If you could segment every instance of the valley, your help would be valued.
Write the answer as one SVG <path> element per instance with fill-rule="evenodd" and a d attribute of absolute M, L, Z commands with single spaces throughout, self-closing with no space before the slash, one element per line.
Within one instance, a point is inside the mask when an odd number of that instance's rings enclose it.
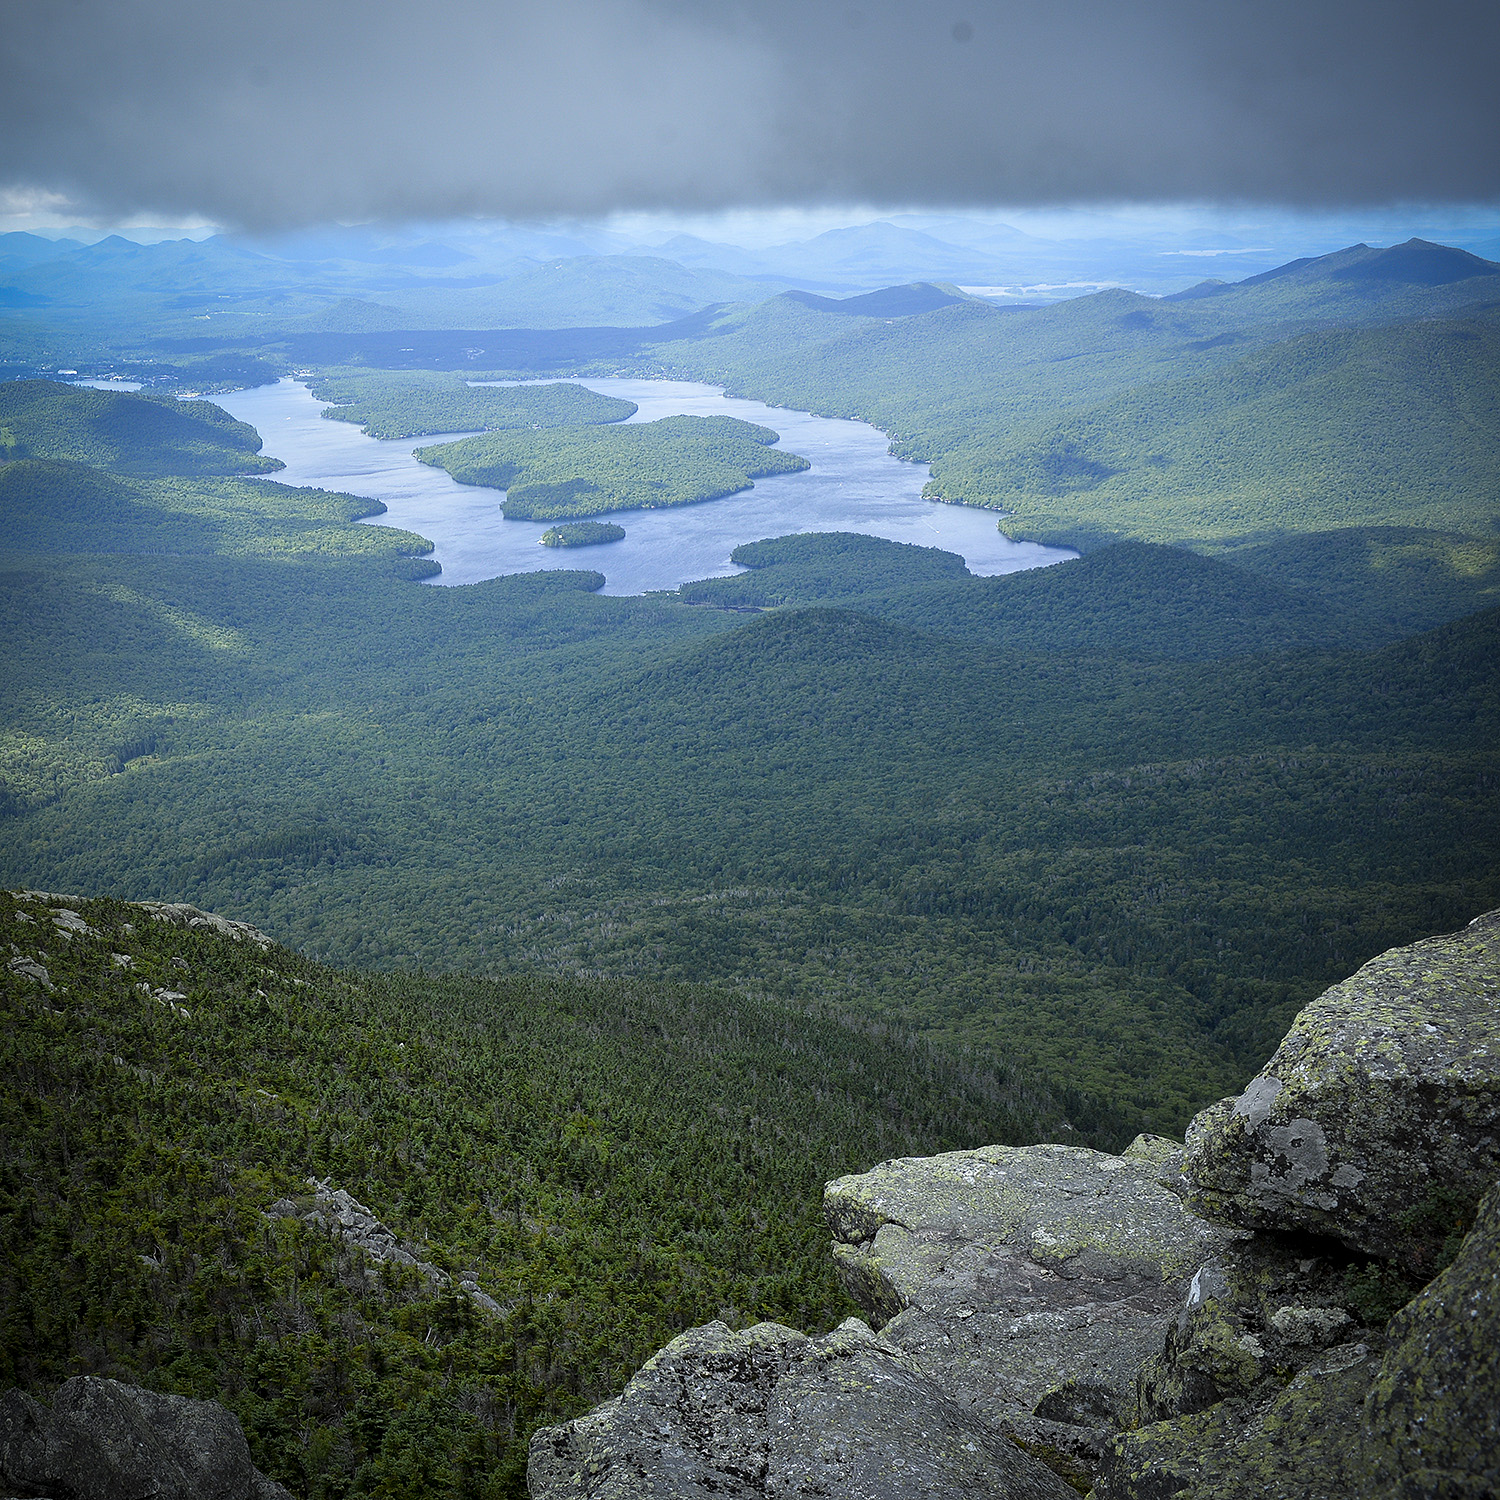
<path fill-rule="evenodd" d="M 827 1259 L 816 1203 L 822 1181 L 890 1157 L 1047 1140 L 1119 1152 L 1140 1131 L 1170 1136 L 1261 1068 L 1302 1006 L 1374 955 L 1500 906 L 1500 428 L 1493 321 L 1499 268 L 1456 249 L 1419 244 L 1317 257 L 1266 275 L 1149 298 L 1117 289 L 1024 310 L 908 287 L 843 310 L 808 292 L 688 308 L 677 322 L 510 330 L 342 330 L 317 360 L 306 329 L 194 350 L 259 383 L 188 400 L 176 321 L 135 326 L 132 352 L 180 372 L 135 394 L 25 378 L 0 383 L 0 633 L 0 913 L 15 960 L 6 971 L 8 1379 L 37 1390 L 86 1369 L 226 1402 L 262 1467 L 302 1495 L 520 1495 L 529 1435 L 616 1393 L 654 1349 L 696 1324 L 773 1319 L 822 1334 L 853 1310 Z M 367 1205 L 428 1271 L 371 1267 L 308 1218 L 337 1189 Z M 626 532 L 577 549 L 537 545 L 556 520 Z M 195 928 L 177 904 L 253 925 L 277 944 Z"/>

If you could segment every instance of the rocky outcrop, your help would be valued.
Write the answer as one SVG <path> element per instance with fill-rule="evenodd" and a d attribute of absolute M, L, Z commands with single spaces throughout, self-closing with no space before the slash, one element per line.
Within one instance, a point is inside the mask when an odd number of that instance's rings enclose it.
<path fill-rule="evenodd" d="M 1500 1493 L 1500 1194 L 1500 1187 L 1489 1193 L 1454 1263 L 1394 1317 L 1382 1332 L 1320 1351 L 1284 1383 L 1272 1382 L 1253 1395 L 1250 1387 L 1183 1419 L 1155 1423 L 1113 1439 L 1097 1474 L 1095 1500 L 1321 1500 L 1374 1496 L 1418 1500 L 1480 1500 Z"/>
<path fill-rule="evenodd" d="M 498 1315 L 503 1311 L 499 1303 L 482 1291 L 477 1282 L 467 1277 L 455 1277 L 419 1256 L 419 1247 L 403 1241 L 371 1211 L 343 1188 L 334 1188 L 329 1179 L 308 1179 L 311 1199 L 280 1198 L 267 1209 L 267 1218 L 294 1218 L 326 1230 L 376 1263 L 390 1262 L 415 1268 L 435 1287 L 454 1287 L 476 1307 L 487 1314 Z"/>
<path fill-rule="evenodd" d="M 1492 911 L 1459 931 L 1382 954 L 1302 1010 L 1276 1054 L 1242 1094 L 1203 1111 L 1189 1130 L 1185 1167 L 1191 1207 L 1217 1221 L 1256 1229 L 1299 1230 L 1335 1237 L 1351 1248 L 1399 1261 L 1429 1275 L 1446 1243 L 1500 1171 L 1500 913 Z"/>
<path fill-rule="evenodd" d="M 1136 1421 L 1136 1371 L 1159 1348 L 1194 1271 L 1235 1237 L 1190 1214 L 1159 1178 L 1177 1162 L 1142 1143 L 1120 1157 L 1066 1146 L 991 1147 L 915 1160 L 898 1160 L 827 1185 L 823 1207 L 834 1236 L 834 1253 L 850 1293 L 888 1338 L 964 1407 L 1092 1427 L 1117 1428 Z"/>
<path fill-rule="evenodd" d="M 824 1203 L 845 1285 L 867 1315 L 818 1340 L 769 1323 L 738 1333 L 718 1323 L 682 1335 L 647 1364 L 618 1399 L 534 1438 L 529 1479 L 533 1500 L 735 1497 L 1063 1496 L 1093 1487 L 1093 1500 L 1346 1500 L 1355 1496 L 1464 1500 L 1500 1497 L 1500 1186 L 1500 1132 L 1500 912 L 1460 932 L 1385 954 L 1302 1011 L 1275 1058 L 1245 1092 L 1195 1119 L 1186 1146 L 1142 1136 L 1119 1157 L 1064 1146 L 998 1147 L 895 1162 L 828 1184 Z"/>
<path fill-rule="evenodd" d="M 0 1397 L 0 1487 L 4 1494 L 51 1500 L 292 1500 L 288 1491 L 255 1469 L 239 1422 L 219 1403 L 166 1395 L 107 1379 L 80 1376 L 63 1384 L 48 1407 L 15 1389 Z"/>
<path fill-rule="evenodd" d="M 539 1432 L 532 1443 L 528 1480 L 532 1500 L 625 1500 L 626 1496 L 664 1500 L 747 1500 L 762 1497 L 796 1500 L 837 1495 L 845 1500 L 1073 1500 L 1076 1492 L 981 1419 L 949 1399 L 892 1345 L 854 1318 L 819 1340 L 770 1323 L 735 1333 L 720 1322 L 686 1332 L 649 1361 L 621 1396 L 572 1423 Z"/>
<path fill-rule="evenodd" d="M 177 926 L 206 929 L 235 941 L 250 943 L 262 949 L 268 949 L 274 945 L 273 939 L 249 924 L 206 912 L 186 903 L 148 902 L 137 903 L 152 915 L 152 919 Z"/>

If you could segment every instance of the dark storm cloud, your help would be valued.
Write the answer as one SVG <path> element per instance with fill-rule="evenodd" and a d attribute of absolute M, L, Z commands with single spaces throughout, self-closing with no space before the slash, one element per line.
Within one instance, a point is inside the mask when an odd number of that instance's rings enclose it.
<path fill-rule="evenodd" d="M 942 205 L 1201 198 L 1340 205 L 1500 198 L 1500 8 L 1491 3 L 1283 0 L 962 0 L 544 0 L 245 0 L 12 0 L 0 46 L 0 183 L 54 189 L 97 214 L 180 213 L 261 225 L 312 219 L 496 214 L 520 216 L 828 201 Z"/>

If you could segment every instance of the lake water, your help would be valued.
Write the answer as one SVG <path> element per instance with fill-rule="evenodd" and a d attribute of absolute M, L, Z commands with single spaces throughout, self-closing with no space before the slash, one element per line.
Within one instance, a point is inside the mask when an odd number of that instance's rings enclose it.
<path fill-rule="evenodd" d="M 388 511 L 371 522 L 412 530 L 433 541 L 443 570 L 434 584 L 465 584 L 505 574 L 563 568 L 592 568 L 605 573 L 607 594 L 632 595 L 741 571 L 728 558 L 741 543 L 798 532 L 846 531 L 959 552 L 975 574 L 994 575 L 1047 565 L 1077 555 L 1065 549 L 1009 541 L 998 529 L 996 513 L 920 499 L 929 469 L 890 457 L 886 436 L 866 423 L 818 417 L 723 395 L 718 388 L 689 382 L 611 379 L 581 381 L 591 389 L 637 402 L 636 422 L 677 414 L 728 415 L 771 427 L 782 435 L 781 446 L 810 460 L 810 471 L 758 479 L 753 489 L 722 499 L 678 507 L 610 513 L 607 519 L 627 529 L 624 541 L 576 549 L 543 548 L 538 539 L 551 523 L 503 519 L 499 490 L 458 484 L 444 471 L 415 461 L 413 450 L 464 434 L 386 441 L 368 438 L 353 424 L 327 420 L 304 385 L 287 378 L 276 384 L 212 398 L 261 433 L 265 453 L 286 462 L 275 480 L 379 498 Z"/>

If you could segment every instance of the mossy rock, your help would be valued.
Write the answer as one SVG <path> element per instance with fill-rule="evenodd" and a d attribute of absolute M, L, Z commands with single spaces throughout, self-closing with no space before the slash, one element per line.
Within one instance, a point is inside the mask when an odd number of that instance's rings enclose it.
<path fill-rule="evenodd" d="M 1226 1225 L 1331 1235 L 1351 1248 L 1394 1260 L 1424 1280 L 1440 1266 L 1462 1234 L 1480 1197 L 1500 1172 L 1500 914 L 1499 910 L 1480 917 L 1460 931 L 1389 951 L 1330 989 L 1300 1012 L 1277 1053 L 1243 1093 L 1203 1111 L 1190 1126 L 1185 1166 L 1191 1207 Z"/>
<path fill-rule="evenodd" d="M 1061 1145 L 998 1147 L 890 1162 L 827 1185 L 824 1205 L 845 1286 L 883 1331 L 961 1404 L 978 1403 L 1009 1421 L 1035 1416 L 1091 1429 L 1128 1427 L 1137 1421 L 1137 1371 L 1162 1345 L 1166 1330 L 1182 1303 L 1189 1277 L 1235 1238 L 1187 1212 L 1160 1179 L 1176 1167 L 1180 1146 L 1157 1140 L 1120 1157 Z"/>
<path fill-rule="evenodd" d="M 916 1494 L 935 1500 L 1076 1500 L 1076 1491 L 988 1424 L 983 1415 L 960 1408 L 886 1341 L 855 1318 L 818 1340 L 772 1323 L 737 1332 L 718 1322 L 688 1331 L 652 1357 L 617 1398 L 562 1426 L 540 1430 L 532 1441 L 527 1487 L 533 1500 L 611 1500 L 625 1496 L 669 1500 L 720 1497 L 851 1495 L 867 1500 L 904 1500 Z"/>

